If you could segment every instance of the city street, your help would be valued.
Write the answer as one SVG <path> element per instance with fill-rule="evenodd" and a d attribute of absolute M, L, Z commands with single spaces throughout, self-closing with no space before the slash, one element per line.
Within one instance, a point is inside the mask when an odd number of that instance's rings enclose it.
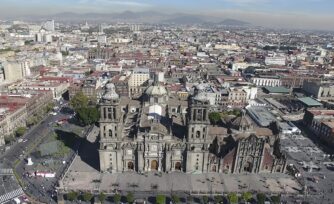
<path fill-rule="evenodd" d="M 22 142 L 18 142 L 11 146 L 9 150 L 2 154 L 0 158 L 6 166 L 14 168 L 15 171 L 23 184 L 22 188 L 28 196 L 32 196 L 34 200 L 46 203 L 55 203 L 56 195 L 55 188 L 58 184 L 58 180 L 64 173 L 74 157 L 77 151 L 82 140 L 77 140 L 73 148 L 71 148 L 69 154 L 58 163 L 63 163 L 57 167 L 55 172 L 56 178 L 28 177 L 26 173 L 27 165 L 26 167 L 28 157 L 35 158 L 31 154 L 47 137 L 55 131 L 55 127 L 56 122 L 60 120 L 69 116 L 69 113 L 65 113 L 59 110 L 55 116 L 50 114 L 43 119 L 40 123 L 28 130 L 26 134 L 22 138 Z M 71 125 L 65 124 L 67 131 L 71 131 Z"/>

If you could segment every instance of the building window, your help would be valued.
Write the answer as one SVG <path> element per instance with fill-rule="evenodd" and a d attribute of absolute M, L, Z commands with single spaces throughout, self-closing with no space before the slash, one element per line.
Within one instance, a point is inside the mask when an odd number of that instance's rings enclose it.
<path fill-rule="evenodd" d="M 200 138 L 200 131 L 197 131 L 196 134 L 196 138 Z"/>

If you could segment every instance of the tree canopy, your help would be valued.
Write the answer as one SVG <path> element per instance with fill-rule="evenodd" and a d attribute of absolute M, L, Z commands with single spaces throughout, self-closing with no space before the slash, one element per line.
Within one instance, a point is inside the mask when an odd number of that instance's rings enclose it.
<path fill-rule="evenodd" d="M 180 202 L 180 198 L 176 195 L 175 194 L 171 196 L 171 200 L 173 201 L 173 204 L 176 204 Z"/>
<path fill-rule="evenodd" d="M 133 203 L 134 201 L 134 196 L 132 192 L 130 192 L 126 195 L 126 199 L 128 203 Z"/>
<path fill-rule="evenodd" d="M 281 200 L 280 197 L 281 196 L 272 196 L 271 199 L 274 204 L 279 204 Z"/>
<path fill-rule="evenodd" d="M 220 195 L 216 195 L 214 198 L 215 203 L 219 204 L 219 203 L 223 202 L 223 197 Z"/>
<path fill-rule="evenodd" d="M 242 195 L 242 199 L 247 202 L 249 202 L 253 197 L 252 193 L 248 192 L 244 192 Z"/>
<path fill-rule="evenodd" d="M 98 121 L 100 116 L 98 108 L 95 106 L 89 107 L 88 104 L 89 99 L 82 93 L 84 92 L 77 92 L 70 101 L 70 104 L 71 106 L 77 114 L 77 116 L 80 122 L 84 125 L 89 125 L 94 123 Z"/>
<path fill-rule="evenodd" d="M 87 202 L 92 200 L 93 196 L 91 193 L 87 192 L 85 192 L 82 196 L 84 201 L 86 201 Z"/>
<path fill-rule="evenodd" d="M 258 192 L 257 197 L 258 204 L 264 204 L 265 202 L 266 197 L 265 194 L 261 193 L 259 193 Z"/>
<path fill-rule="evenodd" d="M 99 113 L 98 108 L 96 107 L 87 107 L 85 108 L 81 108 L 77 109 L 77 115 L 80 122 L 84 125 L 89 125 L 94 123 L 98 121 L 100 116 Z"/>
<path fill-rule="evenodd" d="M 203 203 L 206 204 L 208 203 L 209 199 L 207 196 L 203 196 L 202 199 Z"/>
<path fill-rule="evenodd" d="M 121 195 L 117 194 L 116 193 L 113 197 L 114 201 L 116 204 L 120 203 L 121 199 Z"/>
<path fill-rule="evenodd" d="M 159 204 L 165 204 L 166 202 L 166 196 L 164 195 L 157 195 L 156 198 L 156 203 Z"/>
<path fill-rule="evenodd" d="M 230 203 L 238 203 L 238 197 L 236 193 L 229 193 L 228 195 L 228 199 Z"/>
<path fill-rule="evenodd" d="M 66 196 L 67 200 L 72 201 L 76 200 L 78 196 L 78 193 L 74 191 L 72 191 L 68 193 L 67 194 Z"/>
<path fill-rule="evenodd" d="M 18 127 L 15 132 L 15 135 L 18 137 L 20 137 L 24 135 L 27 129 L 26 127 Z"/>
<path fill-rule="evenodd" d="M 87 108 L 88 104 L 88 97 L 83 94 L 83 92 L 79 91 L 81 92 L 76 93 L 70 101 L 70 104 L 72 108 L 76 111 L 81 108 Z"/>
<path fill-rule="evenodd" d="M 213 122 L 214 126 L 216 124 L 220 121 L 221 117 L 221 114 L 218 112 L 213 112 L 209 114 L 209 118 L 212 124 Z"/>
<path fill-rule="evenodd" d="M 102 203 L 105 201 L 106 197 L 106 195 L 102 192 L 101 192 L 98 197 L 98 200 Z"/>

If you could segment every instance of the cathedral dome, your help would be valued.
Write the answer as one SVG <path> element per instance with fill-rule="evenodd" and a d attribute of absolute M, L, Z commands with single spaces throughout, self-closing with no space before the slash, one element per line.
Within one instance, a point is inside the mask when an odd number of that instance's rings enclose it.
<path fill-rule="evenodd" d="M 200 101 L 204 102 L 208 100 L 208 97 L 206 93 L 204 92 L 200 92 L 196 95 L 195 95 L 194 99 L 198 101 Z"/>
<path fill-rule="evenodd" d="M 105 100 L 114 100 L 119 99 L 119 95 L 116 93 L 115 89 L 115 85 L 111 83 L 108 83 L 105 88 L 106 90 L 102 98 Z"/>
<path fill-rule="evenodd" d="M 233 128 L 237 130 L 241 130 L 246 131 L 252 128 L 252 124 L 251 121 L 249 121 L 245 115 L 245 112 L 243 111 L 242 115 L 238 117 L 237 117 L 233 120 L 232 124 L 231 124 Z"/>
<path fill-rule="evenodd" d="M 145 92 L 148 96 L 162 96 L 167 95 L 167 91 L 165 87 L 160 85 L 153 85 L 149 87 L 148 87 Z"/>

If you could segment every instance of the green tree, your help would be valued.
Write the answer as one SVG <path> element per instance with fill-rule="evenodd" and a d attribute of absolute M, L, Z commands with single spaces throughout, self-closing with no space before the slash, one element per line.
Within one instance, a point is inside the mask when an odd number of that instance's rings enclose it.
<path fill-rule="evenodd" d="M 78 118 L 83 125 L 87 125 L 92 124 L 98 121 L 100 116 L 99 113 L 98 108 L 96 107 L 88 107 L 84 108 L 80 108 L 76 110 Z"/>
<path fill-rule="evenodd" d="M 218 195 L 214 197 L 214 200 L 216 204 L 222 203 L 223 201 L 223 197 L 220 195 Z"/>
<path fill-rule="evenodd" d="M 209 114 L 209 118 L 212 124 L 216 125 L 221 119 L 221 114 L 217 112 L 213 112 Z"/>
<path fill-rule="evenodd" d="M 126 195 L 126 199 L 128 203 L 133 203 L 134 201 L 134 196 L 132 192 L 130 192 Z"/>
<path fill-rule="evenodd" d="M 233 115 L 237 116 L 241 116 L 241 110 L 237 109 L 234 109 L 232 112 Z"/>
<path fill-rule="evenodd" d="M 236 193 L 229 193 L 228 196 L 227 196 L 230 203 L 235 203 L 233 204 L 238 203 L 238 197 Z"/>
<path fill-rule="evenodd" d="M 166 196 L 164 195 L 157 195 L 156 198 L 156 204 L 165 204 L 166 202 Z"/>
<path fill-rule="evenodd" d="M 210 199 L 206 196 L 203 196 L 202 199 L 203 204 L 207 204 L 209 200 Z"/>
<path fill-rule="evenodd" d="M 271 199 L 274 204 L 278 204 L 282 201 L 281 200 L 279 195 L 275 196 L 272 196 Z"/>
<path fill-rule="evenodd" d="M 11 135 L 7 136 L 4 137 L 5 143 L 5 144 L 9 144 L 14 141 L 14 137 Z"/>
<path fill-rule="evenodd" d="M 78 197 L 78 193 L 74 191 L 72 191 L 68 193 L 67 194 L 66 196 L 67 200 L 72 201 L 76 200 Z"/>
<path fill-rule="evenodd" d="M 106 196 L 102 191 L 98 196 L 98 200 L 102 203 L 105 201 L 106 197 Z"/>
<path fill-rule="evenodd" d="M 70 101 L 70 104 L 72 108 L 76 111 L 81 108 L 87 108 L 89 100 L 88 100 L 87 96 L 84 95 L 82 91 L 81 91 L 77 93 L 76 93 Z"/>
<path fill-rule="evenodd" d="M 188 196 L 187 199 L 187 203 L 189 204 L 193 203 L 193 197 L 192 196 Z"/>
<path fill-rule="evenodd" d="M 242 198 L 245 202 L 249 202 L 253 197 L 253 195 L 249 192 L 245 192 L 242 194 Z"/>
<path fill-rule="evenodd" d="M 264 204 L 266 199 L 266 198 L 265 194 L 261 193 L 259 193 L 258 192 L 257 197 L 258 204 Z"/>
<path fill-rule="evenodd" d="M 92 200 L 93 196 L 91 193 L 87 192 L 85 192 L 82 196 L 83 200 L 87 202 Z"/>
<path fill-rule="evenodd" d="M 53 102 L 50 102 L 50 104 L 49 102 L 45 108 L 45 112 L 50 112 L 52 109 L 53 111 L 53 109 L 55 105 Z"/>
<path fill-rule="evenodd" d="M 27 129 L 26 127 L 20 127 L 16 129 L 15 133 L 16 137 L 20 137 L 24 135 Z"/>
<path fill-rule="evenodd" d="M 64 56 L 68 56 L 69 55 L 69 51 L 61 51 L 62 55 Z"/>
<path fill-rule="evenodd" d="M 114 201 L 116 204 L 120 203 L 121 199 L 121 195 L 119 194 L 115 194 L 113 197 Z"/>
<path fill-rule="evenodd" d="M 180 202 L 180 198 L 176 195 L 174 193 L 171 197 L 171 199 L 173 203 L 174 204 L 176 204 Z"/>
<path fill-rule="evenodd" d="M 32 116 L 28 118 L 27 121 L 27 126 L 29 126 L 29 127 L 34 125 L 38 123 L 38 119 L 37 116 Z"/>

